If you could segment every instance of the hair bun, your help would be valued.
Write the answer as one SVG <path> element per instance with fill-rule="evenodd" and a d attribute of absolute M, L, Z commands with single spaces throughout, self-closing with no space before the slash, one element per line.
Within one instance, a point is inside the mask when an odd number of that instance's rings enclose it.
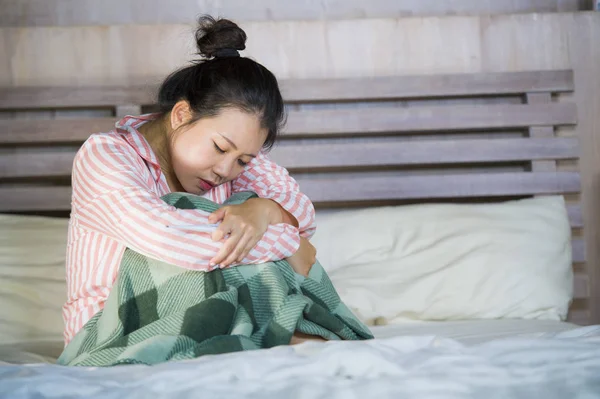
<path fill-rule="evenodd" d="M 227 49 L 244 50 L 247 37 L 244 31 L 238 25 L 231 21 L 226 19 L 220 19 L 216 20 L 210 16 L 206 15 L 199 18 L 198 22 L 199 26 L 195 34 L 198 50 L 200 55 L 206 58 L 212 58 L 220 50 Z"/>

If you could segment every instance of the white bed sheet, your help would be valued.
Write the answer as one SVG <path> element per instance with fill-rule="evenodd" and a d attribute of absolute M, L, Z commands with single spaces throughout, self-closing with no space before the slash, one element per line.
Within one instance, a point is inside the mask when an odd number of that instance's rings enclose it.
<path fill-rule="evenodd" d="M 376 338 L 388 338 L 408 335 L 413 336 L 431 335 L 453 339 L 465 345 L 470 345 L 482 343 L 493 340 L 513 337 L 540 338 L 562 332 L 575 329 L 581 326 L 570 323 L 550 320 L 527 320 L 502 319 L 498 320 L 477 320 L 455 321 L 425 322 L 408 322 L 383 326 L 370 327 Z"/>
<path fill-rule="evenodd" d="M 453 339 L 465 345 L 471 345 L 502 338 L 518 337 L 539 338 L 578 328 L 579 326 L 570 323 L 546 320 L 470 320 L 468 321 L 419 322 L 409 322 L 391 325 L 370 327 L 376 338 L 390 338 L 404 336 L 434 336 Z M 24 340 L 0 344 L 0 362 L 16 364 L 41 363 L 55 363 L 63 348 L 63 340 Z"/>
<path fill-rule="evenodd" d="M 508 322 L 502 333 L 498 323 L 484 323 L 486 331 L 496 331 L 495 339 L 487 340 L 480 334 L 481 342 L 468 345 L 441 335 L 455 335 L 464 340 L 473 334 L 464 332 L 465 324 L 460 327 L 440 326 L 445 333 L 383 337 L 400 333 L 423 331 L 424 325 L 378 327 L 373 330 L 381 338 L 360 342 L 309 343 L 297 346 L 205 357 L 189 361 L 167 363 L 152 367 L 130 366 L 107 368 L 73 368 L 44 364 L 0 365 L 0 397 L 13 399 L 34 397 L 89 398 L 194 398 L 198 397 L 223 398 L 437 398 L 529 399 L 534 398 L 555 399 L 600 398 L 600 326 L 575 328 L 561 324 L 545 327 L 529 325 L 524 329 Z M 518 328 L 518 337 L 508 332 Z"/>

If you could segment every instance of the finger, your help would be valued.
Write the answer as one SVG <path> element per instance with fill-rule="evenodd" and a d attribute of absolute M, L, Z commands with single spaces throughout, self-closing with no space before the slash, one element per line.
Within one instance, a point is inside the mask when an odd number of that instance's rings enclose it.
<path fill-rule="evenodd" d="M 227 207 L 223 207 L 218 209 L 209 215 L 208 220 L 208 222 L 212 224 L 216 223 L 221 220 L 223 220 L 226 215 L 227 211 Z"/>
<path fill-rule="evenodd" d="M 223 220 L 223 222 L 213 231 L 212 236 L 211 235 L 213 241 L 221 241 L 228 233 L 229 235 L 233 228 L 233 221 L 228 218 L 228 219 Z"/>
<path fill-rule="evenodd" d="M 222 247 L 217 254 L 211 261 L 211 265 L 223 265 L 223 261 L 230 255 L 232 251 L 236 246 L 241 237 L 241 233 L 232 233 L 228 239 L 224 243 Z"/>
<path fill-rule="evenodd" d="M 242 257 L 243 252 L 246 247 L 248 242 L 252 238 L 247 234 L 241 237 L 236 246 L 230 254 L 223 263 L 223 265 L 228 266 L 232 264 L 238 260 L 241 255 Z"/>
<path fill-rule="evenodd" d="M 251 237 L 246 244 L 245 248 L 239 256 L 237 260 L 237 262 L 242 262 L 244 258 L 246 258 L 251 250 L 254 248 L 259 241 L 261 237 L 259 236 L 255 236 L 257 237 Z"/>
<path fill-rule="evenodd" d="M 251 237 L 245 244 L 245 245 L 242 250 L 238 256 L 236 260 L 237 263 L 241 263 L 248 255 L 250 251 L 251 251 L 255 244 L 252 244 L 254 240 Z"/>

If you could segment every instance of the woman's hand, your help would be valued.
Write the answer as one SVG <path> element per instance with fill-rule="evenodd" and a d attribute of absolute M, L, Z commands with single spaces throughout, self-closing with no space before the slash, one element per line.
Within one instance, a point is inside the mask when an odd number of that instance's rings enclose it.
<path fill-rule="evenodd" d="M 269 199 L 257 198 L 252 198 L 242 204 L 222 207 L 210 215 L 208 221 L 213 224 L 221 221 L 220 225 L 212 234 L 213 241 L 220 241 L 229 234 L 222 248 L 211 261 L 211 265 L 219 264 L 222 268 L 243 260 L 254 246 L 260 241 L 270 224 L 282 223 L 282 214 L 279 204 Z"/>
<path fill-rule="evenodd" d="M 307 277 L 312 267 L 316 261 L 316 248 L 305 238 L 300 236 L 300 245 L 296 253 L 290 257 L 286 259 L 290 265 L 291 265 L 295 272 L 306 277 Z"/>

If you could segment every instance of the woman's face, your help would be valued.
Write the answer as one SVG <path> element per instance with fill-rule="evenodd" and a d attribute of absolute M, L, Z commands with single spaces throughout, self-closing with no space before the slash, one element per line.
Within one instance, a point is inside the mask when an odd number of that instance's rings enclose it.
<path fill-rule="evenodd" d="M 193 194 L 202 195 L 213 187 L 235 179 L 252 159 L 257 156 L 263 145 L 267 136 L 267 130 L 261 127 L 259 117 L 234 108 L 225 108 L 216 116 L 201 119 L 190 126 L 183 127 L 180 131 L 174 131 L 170 141 L 170 152 L 173 171 L 179 182 L 185 191 Z M 183 103 L 183 109 L 179 109 L 180 103 L 173 108 L 171 115 L 171 126 L 176 129 L 187 121 L 190 116 L 187 104 Z"/>

